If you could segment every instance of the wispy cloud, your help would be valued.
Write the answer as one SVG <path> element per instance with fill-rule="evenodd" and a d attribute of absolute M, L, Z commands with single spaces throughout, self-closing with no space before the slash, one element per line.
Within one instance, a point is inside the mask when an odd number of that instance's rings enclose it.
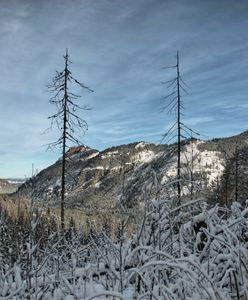
<path fill-rule="evenodd" d="M 206 117 L 202 116 L 204 117 L 197 117 L 187 118 L 183 121 L 190 126 L 198 126 L 200 124 L 213 122 L 215 120 L 214 117 L 210 116 L 204 116 Z"/>
<path fill-rule="evenodd" d="M 3 0 L 1 4 L 0 19 L 0 29 L 1 53 L 0 57 L 1 75 L 0 87 L 1 97 L 0 123 L 1 127 L 0 137 L 3 154 L 0 158 L 0 177 L 19 176 L 29 173 L 33 161 L 39 169 L 53 162 L 58 156 L 59 152 L 47 153 L 42 145 L 56 138 L 57 132 L 46 135 L 40 135 L 49 125 L 47 118 L 54 109 L 48 103 L 49 96 L 45 87 L 50 81 L 56 70 L 63 68 L 63 56 L 66 46 L 69 49 L 73 63 L 71 67 L 75 76 L 96 91 L 92 94 L 83 94 L 82 102 L 91 106 L 92 110 L 81 114 L 89 122 L 89 131 L 82 138 L 89 146 L 100 149 L 116 144 L 140 140 L 157 142 L 175 116 L 159 112 L 163 104 L 162 96 L 168 92 L 160 82 L 175 75 L 172 71 L 162 69 L 163 66 L 174 64 L 176 50 L 180 49 L 182 77 L 192 88 L 183 99 L 186 108 L 184 112 L 183 122 L 197 131 L 211 137 L 220 135 L 231 135 L 245 129 L 248 110 L 245 97 L 248 93 L 247 79 L 248 75 L 248 38 L 246 34 L 248 6 L 247 1 L 212 1 L 129 0 L 109 0 L 95 1 L 87 0 L 59 1 Z"/>

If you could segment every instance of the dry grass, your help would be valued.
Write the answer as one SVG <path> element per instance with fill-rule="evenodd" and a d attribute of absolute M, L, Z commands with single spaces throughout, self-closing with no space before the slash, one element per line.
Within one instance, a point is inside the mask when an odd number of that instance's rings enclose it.
<path fill-rule="evenodd" d="M 106 210 L 93 208 L 92 209 L 76 208 L 66 209 L 65 216 L 65 224 L 67 229 L 71 225 L 71 221 L 73 221 L 74 226 L 78 229 L 82 230 L 86 235 L 92 232 L 98 232 L 104 229 L 104 231 L 108 231 L 111 236 L 115 236 L 119 227 L 121 222 L 128 217 L 128 215 L 113 209 Z M 30 199 L 18 197 L 14 198 L 7 195 L 0 195 L 0 211 L 5 213 L 13 220 L 18 220 L 20 217 L 27 221 L 30 217 Z M 36 217 L 37 213 L 44 221 L 48 223 L 52 221 L 56 223 L 58 229 L 60 226 L 60 208 L 56 206 L 57 207 L 46 206 L 36 202 L 34 205 L 33 213 Z M 134 219 L 135 218 L 131 217 L 128 222 L 126 229 L 126 233 L 131 233 L 134 228 Z"/>
<path fill-rule="evenodd" d="M 26 219 L 28 216 L 28 211 L 29 201 L 26 199 L 22 199 L 18 198 L 17 200 L 13 200 L 10 196 L 6 195 L 0 194 L 0 205 L 1 211 L 6 213 L 9 217 L 13 219 L 17 219 L 20 215 L 21 213 Z"/>

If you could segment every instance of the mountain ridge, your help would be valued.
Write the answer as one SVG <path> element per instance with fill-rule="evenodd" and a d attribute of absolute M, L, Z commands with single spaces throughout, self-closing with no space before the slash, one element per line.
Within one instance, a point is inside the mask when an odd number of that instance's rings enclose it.
<path fill-rule="evenodd" d="M 66 202 L 67 207 L 90 207 L 94 206 L 113 207 L 120 202 L 129 207 L 137 205 L 144 197 L 144 186 L 150 186 L 152 195 L 156 194 L 154 182 L 158 182 L 161 193 L 172 199 L 175 194 L 175 189 L 172 182 L 176 180 L 176 144 L 157 144 L 142 141 L 110 147 L 101 151 L 84 146 L 71 147 L 66 154 L 67 159 Z M 229 162 L 233 157 L 238 143 L 243 150 L 248 146 L 248 130 L 238 135 L 230 137 L 214 139 L 209 141 L 197 140 L 187 140 L 182 143 L 182 186 L 183 196 L 188 199 L 192 188 L 190 175 L 194 174 L 194 194 L 199 195 L 201 190 L 204 195 L 213 193 L 218 189 L 220 194 L 224 174 L 228 165 L 232 170 L 232 166 Z M 35 198 L 54 205 L 58 205 L 60 193 L 60 178 L 61 158 L 54 163 L 54 164 L 43 170 L 36 176 L 20 186 L 17 193 L 21 195 L 31 195 Z M 193 173 L 190 170 L 190 165 L 193 169 Z M 225 157 L 228 152 L 229 158 Z"/>

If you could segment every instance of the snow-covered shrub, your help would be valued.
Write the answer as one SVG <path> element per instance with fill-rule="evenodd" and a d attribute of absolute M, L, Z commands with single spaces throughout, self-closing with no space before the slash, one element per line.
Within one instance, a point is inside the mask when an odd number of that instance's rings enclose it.
<path fill-rule="evenodd" d="M 68 229 L 63 235 L 45 219 L 37 211 L 27 219 L 12 220 L 3 211 L 0 216 L 0 299 L 102 299 L 123 299 L 127 300 L 142 299 L 152 300 L 173 299 L 212 299 L 239 299 L 248 300 L 248 208 L 234 202 L 228 213 L 224 213 L 218 206 L 210 207 L 200 199 L 183 204 L 179 207 L 174 207 L 171 202 L 158 196 L 151 200 L 144 191 L 145 204 L 142 216 L 138 219 L 134 231 L 130 234 L 126 215 L 121 216 L 114 237 L 104 231 L 97 234 L 91 234 L 86 240 L 84 231 L 75 227 L 72 219 Z"/>

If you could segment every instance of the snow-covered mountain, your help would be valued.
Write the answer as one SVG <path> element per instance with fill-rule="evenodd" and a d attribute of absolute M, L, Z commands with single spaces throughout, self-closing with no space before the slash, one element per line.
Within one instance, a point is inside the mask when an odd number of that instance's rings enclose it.
<path fill-rule="evenodd" d="M 9 194 L 15 192 L 21 184 L 22 184 L 26 181 L 24 179 L 14 178 L 9 178 L 5 179 L 0 179 L 0 194 Z"/>
<path fill-rule="evenodd" d="M 73 147 L 67 153 L 67 187 L 66 206 L 102 207 L 106 208 L 113 207 L 120 201 L 130 208 L 144 199 L 144 194 L 147 190 L 155 196 L 158 190 L 170 197 L 176 194 L 175 183 L 177 168 L 176 145 L 153 144 L 144 142 L 139 142 L 130 144 L 113 147 L 103 151 L 99 151 L 85 147 Z M 248 133 L 245 132 L 237 136 L 209 141 L 192 140 L 184 142 L 182 146 L 183 151 L 181 155 L 182 191 L 184 199 L 204 193 L 214 198 L 218 194 L 219 199 L 223 199 L 224 195 L 227 191 L 222 187 L 226 186 L 223 176 L 227 171 L 232 182 L 234 182 L 234 158 L 236 153 L 246 152 Z M 19 195 L 31 195 L 37 199 L 48 201 L 52 204 L 56 204 L 60 195 L 60 189 L 61 159 L 54 164 L 40 172 L 37 176 L 23 184 L 19 189 Z M 240 187 L 244 185 L 244 175 L 248 170 L 246 157 L 242 155 L 243 159 L 238 168 L 239 182 Z M 228 182 L 228 201 L 232 201 L 235 186 Z M 246 192 L 240 190 L 241 197 L 246 198 Z"/>

